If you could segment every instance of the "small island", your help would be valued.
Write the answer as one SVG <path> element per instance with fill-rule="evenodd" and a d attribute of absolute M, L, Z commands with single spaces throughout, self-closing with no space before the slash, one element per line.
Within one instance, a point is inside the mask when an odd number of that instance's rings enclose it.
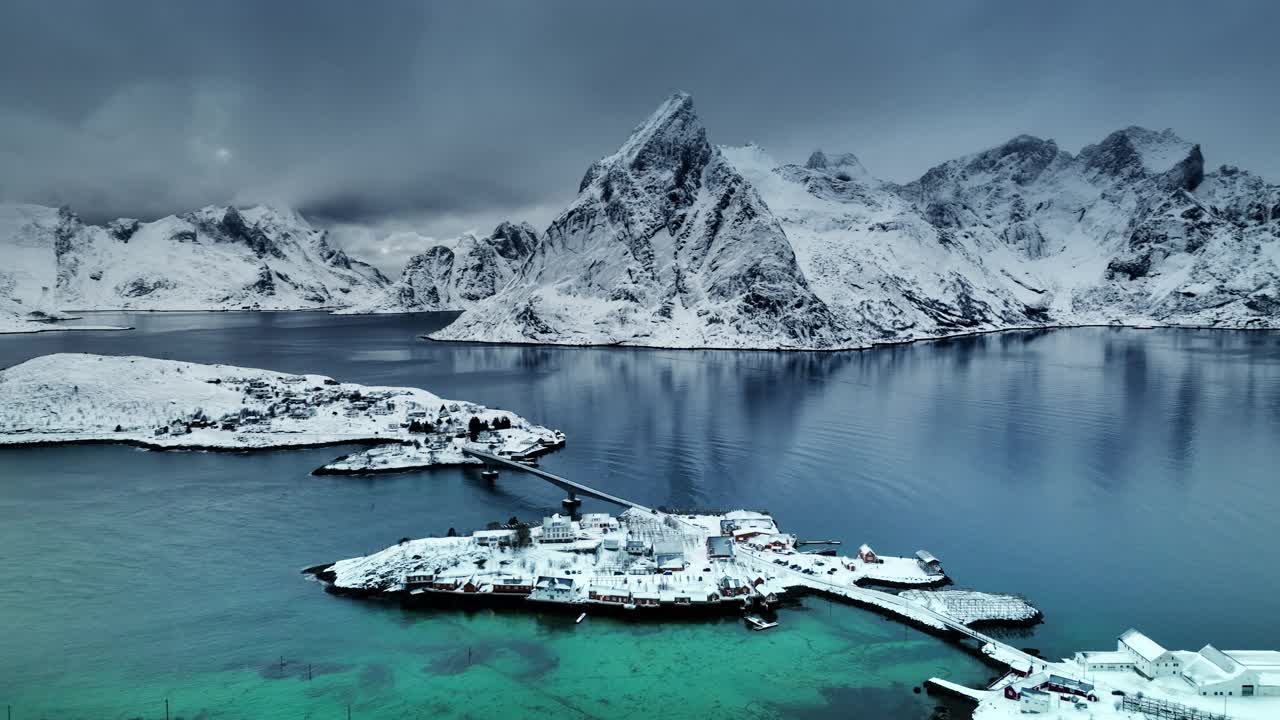
<path fill-rule="evenodd" d="M 0 298 L 0 335 L 11 334 L 29 334 L 62 331 L 122 331 L 134 329 L 128 326 L 84 324 L 67 324 L 69 322 L 83 319 L 63 312 L 38 310 L 28 311 L 21 309 L 20 304 Z"/>
<path fill-rule="evenodd" d="M 490 409 L 469 402 L 444 399 L 426 390 L 402 387 L 362 386 L 315 374 L 299 375 L 223 365 L 210 365 L 142 357 L 52 353 L 0 371 L 0 447 L 84 443 L 121 443 L 162 450 L 214 450 L 237 451 L 353 444 L 372 445 L 319 468 L 318 473 L 363 473 L 401 471 L 448 465 L 482 464 L 463 450 L 469 446 L 512 458 L 528 458 L 564 444 L 562 432 L 536 425 L 508 411 Z"/>
<path fill-rule="evenodd" d="M 936 557 L 923 550 L 910 557 L 883 556 L 864 543 L 853 556 L 838 556 L 832 548 L 809 553 L 806 548 L 830 541 L 805 542 L 781 530 L 769 514 L 755 511 L 663 511 L 636 506 L 616 516 L 596 512 L 574 517 L 555 514 L 531 524 L 512 519 L 466 535 L 408 539 L 372 554 L 308 568 L 334 594 L 398 599 L 408 606 L 507 607 L 541 611 L 618 615 L 636 619 L 744 614 L 752 630 L 774 627 L 767 618 L 780 604 L 806 594 L 817 594 L 864 607 L 937 634 L 986 639 L 966 626 L 977 622 L 1025 626 L 1040 621 L 1040 612 L 1017 596 L 925 589 L 951 583 Z M 894 595 L 890 587 L 916 589 Z"/>

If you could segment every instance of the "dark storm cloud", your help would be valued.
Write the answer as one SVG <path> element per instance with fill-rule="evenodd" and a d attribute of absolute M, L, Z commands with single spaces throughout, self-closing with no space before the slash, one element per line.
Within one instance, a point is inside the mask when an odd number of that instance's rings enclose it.
<path fill-rule="evenodd" d="M 714 142 L 758 142 L 780 160 L 795 160 L 816 146 L 854 151 L 876 175 L 903 181 L 944 160 L 1026 132 L 1054 139 L 1071 151 L 1129 123 L 1171 128 L 1202 144 L 1210 163 L 1233 162 L 1275 178 L 1280 172 L 1280 148 L 1274 135 L 1277 5 L 1273 3 L 955 2 L 831 3 L 661 2 L 273 2 L 82 2 L 7 0 L 0 9 L 0 199 L 72 205 L 89 217 L 153 216 L 213 202 L 272 202 L 292 205 L 327 221 L 415 229 L 431 236 L 485 229 L 506 216 L 544 221 L 573 194 L 588 163 L 615 148 L 634 125 L 675 88 L 692 92 Z"/>

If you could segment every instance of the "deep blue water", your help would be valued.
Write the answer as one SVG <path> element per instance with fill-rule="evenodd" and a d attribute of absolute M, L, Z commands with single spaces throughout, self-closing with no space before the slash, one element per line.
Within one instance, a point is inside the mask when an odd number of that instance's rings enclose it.
<path fill-rule="evenodd" d="M 53 351 L 131 354 L 331 375 L 345 381 L 411 386 L 506 409 L 568 433 L 568 446 L 544 459 L 543 467 L 651 505 L 768 508 L 787 530 L 898 554 L 929 548 L 961 586 L 1024 593 L 1047 617 L 1024 642 L 1054 654 L 1112 646 L 1115 635 L 1135 625 L 1170 647 L 1280 647 L 1280 627 L 1273 622 L 1280 570 L 1274 561 L 1280 501 L 1280 333 L 1089 328 L 1006 333 L 848 353 L 789 353 L 479 346 L 432 343 L 415 337 L 448 321 L 449 315 L 338 317 L 312 313 L 95 315 L 92 322 L 135 325 L 136 331 L 0 337 L 0 367 Z M 307 471 L 342 452 L 337 448 L 252 454 L 156 453 L 121 447 L 91 446 L 0 451 L 0 694 L 52 713 L 69 707 L 87 717 L 113 715 L 134 702 L 121 687 L 184 688 L 184 678 L 294 654 L 322 657 L 336 642 L 368 662 L 408 619 L 385 607 L 332 598 L 295 574 L 303 566 L 378 549 L 400 538 L 468 528 L 513 515 L 533 518 L 558 506 L 558 493 L 545 483 L 506 472 L 491 488 L 471 471 L 450 470 L 364 478 L 310 476 Z M 920 637 L 930 662 L 964 673 L 984 673 L 937 641 Z M 516 629 L 470 629 L 545 638 L 537 619 L 508 620 Z M 864 622 L 861 611 L 840 607 L 835 624 Z M 221 693 L 257 693 L 222 680 Z"/>

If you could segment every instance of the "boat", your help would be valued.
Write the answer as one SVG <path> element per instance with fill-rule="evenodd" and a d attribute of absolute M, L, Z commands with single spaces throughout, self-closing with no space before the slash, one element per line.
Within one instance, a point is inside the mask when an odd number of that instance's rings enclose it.
<path fill-rule="evenodd" d="M 588 613 L 584 612 L 579 615 L 575 621 L 575 625 L 580 623 L 586 618 L 587 614 Z"/>
<path fill-rule="evenodd" d="M 764 620 L 758 616 L 754 615 L 748 615 L 743 618 L 753 630 L 759 631 L 769 629 L 777 626 L 778 622 L 769 622 Z"/>
<path fill-rule="evenodd" d="M 486 469 L 481 472 L 481 477 L 486 480 L 495 480 L 499 474 L 497 470 L 490 469 Z"/>

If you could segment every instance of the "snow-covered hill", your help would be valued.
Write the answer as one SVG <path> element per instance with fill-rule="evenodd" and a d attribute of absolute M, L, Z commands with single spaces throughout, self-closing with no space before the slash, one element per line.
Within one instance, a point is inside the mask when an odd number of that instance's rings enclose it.
<path fill-rule="evenodd" d="M 390 286 L 373 302 L 344 309 L 340 313 L 386 313 L 455 310 L 463 310 L 501 291 L 533 253 L 539 241 L 536 230 L 527 223 L 516 224 L 505 222 L 497 226 L 491 234 L 481 237 L 468 234 L 447 243 L 436 245 L 410 259 L 398 280 Z"/>
<path fill-rule="evenodd" d="M 390 281 L 372 266 L 350 259 L 342 250 L 329 246 L 325 232 L 313 229 L 299 214 L 260 206 L 246 209 L 211 207 L 146 223 L 124 218 L 99 226 L 85 224 L 70 210 L 27 205 L 0 206 L 0 250 L 8 260 L 0 272 L 0 296 L 25 306 L 53 309 L 179 309 L 212 310 L 248 307 L 266 309 L 299 309 L 342 306 L 373 301 Z"/>
<path fill-rule="evenodd" d="M 852 154 L 814 153 L 804 165 L 780 165 L 758 148 L 711 147 L 687 95 L 677 93 L 636 130 L 620 150 L 590 167 L 574 203 L 551 224 L 537 250 L 500 293 L 480 302 L 432 338 L 443 340 L 830 349 L 1016 327 L 1110 323 L 1260 327 L 1280 327 L 1280 189 L 1233 167 L 1206 173 L 1201 149 L 1170 132 L 1127 127 L 1072 155 L 1050 141 L 1022 135 L 994 148 L 943 163 L 905 186 L 875 180 Z"/>
<path fill-rule="evenodd" d="M 577 199 L 553 221 L 530 258 L 504 290 L 477 304 L 434 338 L 442 339 L 579 344 L 627 344 L 681 347 L 837 347 L 849 340 L 833 315 L 809 288 L 782 229 L 754 189 L 707 138 L 688 94 L 675 94 L 634 131 L 619 151 L 593 164 L 581 182 Z"/>

